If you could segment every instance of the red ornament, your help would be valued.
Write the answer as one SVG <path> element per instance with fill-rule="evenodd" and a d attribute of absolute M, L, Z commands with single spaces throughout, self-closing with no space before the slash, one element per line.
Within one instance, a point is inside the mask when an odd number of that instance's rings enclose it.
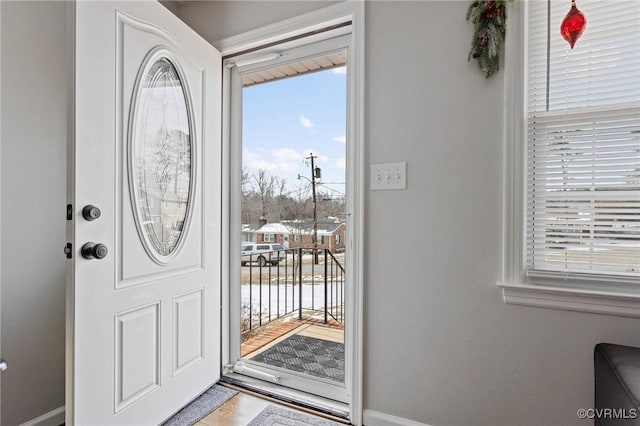
<path fill-rule="evenodd" d="M 579 10 L 578 10 L 574 0 L 572 0 L 572 5 L 570 10 L 563 20 L 560 29 L 561 36 L 570 44 L 572 50 L 577 41 L 583 33 L 586 27 L 586 16 Z"/>

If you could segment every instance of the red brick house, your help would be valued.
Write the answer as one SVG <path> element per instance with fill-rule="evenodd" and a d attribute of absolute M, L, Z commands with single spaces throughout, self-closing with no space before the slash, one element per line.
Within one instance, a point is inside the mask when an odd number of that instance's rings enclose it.
<path fill-rule="evenodd" d="M 256 242 L 273 242 L 281 244 L 287 248 L 313 248 L 313 220 L 301 220 L 299 221 L 284 221 L 277 223 L 269 223 L 262 226 L 256 232 Z M 318 220 L 317 230 L 318 240 L 318 248 L 323 249 L 329 249 L 332 253 L 344 251 L 345 246 L 345 224 L 339 221 L 330 219 Z"/>

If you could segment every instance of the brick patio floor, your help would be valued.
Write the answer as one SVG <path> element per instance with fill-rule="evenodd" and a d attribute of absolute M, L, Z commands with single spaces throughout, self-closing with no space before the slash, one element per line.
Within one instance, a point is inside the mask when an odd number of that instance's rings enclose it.
<path fill-rule="evenodd" d="M 275 340 L 287 334 L 304 325 L 312 325 L 341 330 L 344 330 L 344 325 L 331 319 L 326 325 L 321 319 L 310 317 L 299 320 L 295 314 L 272 322 L 262 327 L 247 333 L 248 335 L 243 337 L 246 339 L 241 343 L 241 357 L 244 357 L 261 348 L 269 344 Z"/>

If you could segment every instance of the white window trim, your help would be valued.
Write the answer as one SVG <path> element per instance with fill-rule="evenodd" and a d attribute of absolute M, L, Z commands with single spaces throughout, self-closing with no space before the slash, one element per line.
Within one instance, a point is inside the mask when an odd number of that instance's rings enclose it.
<path fill-rule="evenodd" d="M 497 284 L 502 290 L 504 303 L 510 304 L 631 317 L 640 317 L 640 287 L 622 286 L 616 287 L 599 285 L 595 282 L 578 286 L 570 283 L 557 281 L 535 282 L 526 277 L 524 246 L 526 241 L 525 233 L 526 217 L 526 161 L 525 157 L 526 103 L 526 81 L 525 77 L 526 63 L 526 34 L 527 28 L 524 2 L 509 3 L 508 17 L 508 27 L 505 43 L 504 121 L 505 125 L 503 157 L 503 234 L 501 279 Z"/>
<path fill-rule="evenodd" d="M 273 233 L 267 233 L 263 234 L 263 241 L 266 242 L 275 242 L 276 240 L 275 234 Z"/>

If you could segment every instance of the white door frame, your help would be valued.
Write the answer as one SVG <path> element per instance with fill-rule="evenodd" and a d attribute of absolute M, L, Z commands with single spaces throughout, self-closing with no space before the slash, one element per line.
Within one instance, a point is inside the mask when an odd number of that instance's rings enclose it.
<path fill-rule="evenodd" d="M 316 30 L 351 21 L 351 37 L 348 64 L 347 101 L 349 105 L 347 112 L 347 191 L 350 195 L 347 200 L 347 227 L 351 230 L 346 262 L 350 266 L 347 271 L 346 282 L 353 284 L 346 287 L 345 301 L 350 310 L 345 322 L 346 359 L 351 361 L 351 369 L 347 361 L 345 383 L 348 393 L 350 420 L 354 425 L 362 425 L 363 347 L 363 270 L 364 206 L 364 6 L 364 1 L 346 1 L 341 3 L 213 43 L 221 52 L 223 57 L 274 42 L 309 33 Z M 232 217 L 232 209 L 240 205 L 240 195 L 237 190 L 240 170 L 234 164 L 230 110 L 232 93 L 230 85 L 231 70 L 223 68 L 223 165 L 222 260 L 223 304 L 222 335 L 222 364 L 226 365 L 230 363 L 231 322 L 230 285 L 236 281 L 233 256 L 240 251 L 233 249 L 241 243 L 239 233 L 230 233 L 237 221 Z"/>
<path fill-rule="evenodd" d="M 315 37 L 326 37 L 325 40 L 311 41 L 306 37 L 295 42 L 301 46 L 294 46 L 289 48 L 278 46 L 260 52 L 258 58 L 271 58 L 270 49 L 277 49 L 279 57 L 242 66 L 241 61 L 245 60 L 244 56 L 231 58 L 222 64 L 232 69 L 229 82 L 231 89 L 231 107 L 230 112 L 231 123 L 230 146 L 231 166 L 231 194 L 240 194 L 240 184 L 238 177 L 242 168 L 243 88 L 243 75 L 288 64 L 295 63 L 323 55 L 351 50 L 351 42 L 350 27 L 342 27 L 334 31 L 327 32 Z M 281 371 L 277 374 L 284 386 L 300 390 L 311 395 L 315 395 L 345 404 L 349 404 L 350 372 L 353 367 L 350 361 L 351 347 L 348 341 L 345 346 L 345 383 L 328 382 L 295 373 Z M 230 330 L 240 330 L 240 284 L 239 273 L 231 274 L 230 309 Z M 241 341 L 239 332 L 230 333 L 229 359 L 231 364 L 240 359 L 240 351 Z M 235 212 L 230 221 L 230 229 L 240 229 L 239 214 L 240 198 L 232 196 L 230 209 Z M 244 358 L 245 364 L 262 378 L 264 373 L 274 374 L 272 367 Z M 239 253 L 241 249 L 238 238 L 231 234 L 229 253 Z M 230 259 L 230 271 L 239 271 L 239 258 L 236 256 Z M 349 302 L 345 302 L 346 317 L 351 316 Z M 348 319 L 345 323 L 345 335 L 350 335 Z M 346 263 L 347 281 L 350 276 L 349 264 Z M 347 204 L 351 194 L 347 191 Z M 247 57 L 255 58 L 253 53 Z M 346 106 L 350 103 L 347 96 Z M 255 60 L 245 59 L 251 63 Z M 349 287 L 349 280 L 345 287 Z M 351 219 L 347 215 L 346 220 Z"/>

